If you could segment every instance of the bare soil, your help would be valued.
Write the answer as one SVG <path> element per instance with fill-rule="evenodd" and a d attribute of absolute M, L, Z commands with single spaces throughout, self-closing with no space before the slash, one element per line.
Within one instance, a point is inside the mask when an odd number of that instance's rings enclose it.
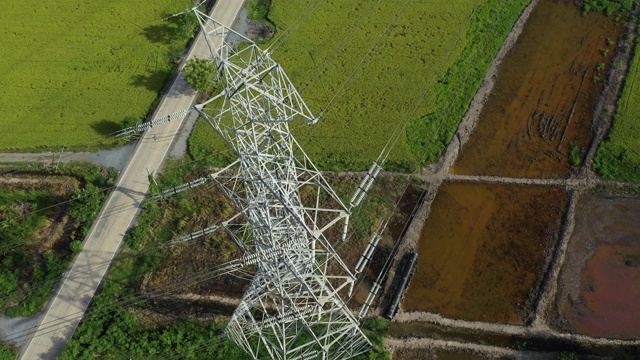
<path fill-rule="evenodd" d="M 55 196 L 68 196 L 77 189 L 81 185 L 79 180 L 75 178 L 67 176 L 47 175 L 25 174 L 14 174 L 10 175 L 0 176 L 0 187 L 6 191 L 17 190 L 40 190 L 45 189 Z"/>

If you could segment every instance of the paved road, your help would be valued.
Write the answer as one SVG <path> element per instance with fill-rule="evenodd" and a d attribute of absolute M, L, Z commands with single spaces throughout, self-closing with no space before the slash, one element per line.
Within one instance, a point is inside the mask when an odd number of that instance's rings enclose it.
<path fill-rule="evenodd" d="M 72 336 L 88 305 L 123 240 L 123 236 L 135 218 L 145 195 L 149 188 L 147 172 L 155 172 L 160 168 L 181 125 L 181 121 L 173 121 L 167 124 L 148 130 L 141 139 L 119 179 L 116 188 L 107 200 L 98 219 L 90 231 L 84 243 L 84 247 L 65 274 L 56 294 L 49 303 L 38 323 L 38 327 L 35 332 L 22 348 L 20 359 L 30 360 L 37 359 L 53 359 L 62 352 L 68 338 Z M 154 118 L 162 117 L 190 107 L 195 100 L 195 93 L 180 74 L 167 95 L 161 102 Z M 212 12 L 213 17 L 230 28 L 244 1 L 233 0 L 218 0 Z M 208 52 L 204 37 L 199 35 L 188 57 L 207 57 Z"/>

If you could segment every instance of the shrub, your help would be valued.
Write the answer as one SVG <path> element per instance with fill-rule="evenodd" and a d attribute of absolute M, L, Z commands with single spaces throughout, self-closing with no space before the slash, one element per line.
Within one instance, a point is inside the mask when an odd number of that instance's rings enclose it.
<path fill-rule="evenodd" d="M 194 89 L 203 94 L 210 93 L 214 88 L 215 83 L 214 79 L 217 69 L 214 61 L 208 59 L 204 59 L 194 58 L 196 59 L 191 59 L 187 62 L 182 71 L 185 75 L 185 79 Z"/>
<path fill-rule="evenodd" d="M 370 330 L 379 334 L 385 334 L 388 329 L 388 321 L 382 318 L 378 317 L 370 317 L 362 320 L 362 327 L 366 329 Z"/>
<path fill-rule="evenodd" d="M 8 294 L 14 291 L 18 287 L 17 281 L 17 277 L 15 271 L 10 271 L 6 269 L 0 269 L 0 294 Z"/>
<path fill-rule="evenodd" d="M 16 354 L 15 350 L 3 344 L 0 344 L 0 360 L 12 360 L 16 359 L 17 354 Z"/>
<path fill-rule="evenodd" d="M 90 223 L 95 219 L 99 212 L 103 202 L 105 195 L 99 188 L 91 184 L 87 184 L 85 188 L 79 191 L 74 192 L 71 197 L 71 203 L 70 214 L 81 227 L 80 234 L 83 238 L 87 234 Z"/>

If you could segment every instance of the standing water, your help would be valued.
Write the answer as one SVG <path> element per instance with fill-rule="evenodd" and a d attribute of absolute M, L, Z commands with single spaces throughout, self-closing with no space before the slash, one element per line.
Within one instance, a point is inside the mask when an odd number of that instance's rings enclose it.
<path fill-rule="evenodd" d="M 438 313 L 451 318 L 522 324 L 531 308 L 527 308 L 529 293 L 546 269 L 545 257 L 557 239 L 566 202 L 566 193 L 561 189 L 550 187 L 525 187 L 510 185 L 447 182 L 442 184 L 432 207 L 432 211 L 422 230 L 419 247 L 418 265 L 401 308 L 406 311 L 418 310 Z"/>
<path fill-rule="evenodd" d="M 615 18 L 593 13 L 583 17 L 573 2 L 541 0 L 534 10 L 515 46 L 505 58 L 498 73 L 498 80 L 480 116 L 475 132 L 463 148 L 459 159 L 452 169 L 453 173 L 518 177 L 553 178 L 565 177 L 569 174 L 572 163 L 580 162 L 592 137 L 591 118 L 597 96 L 601 90 L 622 27 L 616 24 Z"/>

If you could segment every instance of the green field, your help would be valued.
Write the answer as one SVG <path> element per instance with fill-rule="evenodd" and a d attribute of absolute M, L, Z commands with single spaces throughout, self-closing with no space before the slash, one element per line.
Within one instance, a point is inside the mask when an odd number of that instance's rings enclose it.
<path fill-rule="evenodd" d="M 175 35 L 180 32 L 180 18 L 174 18 L 170 21 L 158 21 L 164 17 L 184 10 L 188 5 L 187 0 L 158 0 L 149 2 L 118 0 L 92 2 L 80 0 L 46 0 L 31 5 L 19 0 L 2 0 L 0 8 L 0 108 L 2 112 L 0 123 L 6 131 L 0 132 L 0 151 L 40 148 L 62 148 L 103 147 L 115 144 L 114 140 L 106 135 L 118 129 L 123 118 L 130 116 L 144 117 L 173 69 L 172 59 L 184 49 L 186 37 Z"/>
<path fill-rule="evenodd" d="M 510 29 L 528 0 L 503 0 L 413 1 L 404 9 L 404 1 L 382 2 L 343 0 L 315 3 L 308 0 L 273 0 L 268 18 L 279 29 L 276 38 L 284 32 L 286 39 L 273 55 L 281 64 L 315 113 L 325 112 L 323 120 L 315 126 L 294 126 L 293 131 L 312 159 L 323 169 L 365 169 L 375 160 L 398 123 L 406 120 L 409 126 L 392 153 L 387 168 L 414 171 L 419 165 L 435 160 L 450 140 L 490 64 Z M 201 122 L 196 128 L 191 140 L 191 154 L 197 158 L 221 152 L 224 147 L 210 128 Z M 300 14 L 309 14 L 299 26 Z M 424 100 L 416 106 L 414 102 L 422 98 L 425 93 Z M 292 26 L 292 32 L 283 31 Z"/>
<path fill-rule="evenodd" d="M 603 178 L 617 180 L 640 183 L 640 123 L 639 119 L 640 109 L 640 52 L 637 48 L 626 79 L 623 92 L 618 102 L 613 124 L 607 139 L 601 143 L 595 158 L 594 167 Z"/>

